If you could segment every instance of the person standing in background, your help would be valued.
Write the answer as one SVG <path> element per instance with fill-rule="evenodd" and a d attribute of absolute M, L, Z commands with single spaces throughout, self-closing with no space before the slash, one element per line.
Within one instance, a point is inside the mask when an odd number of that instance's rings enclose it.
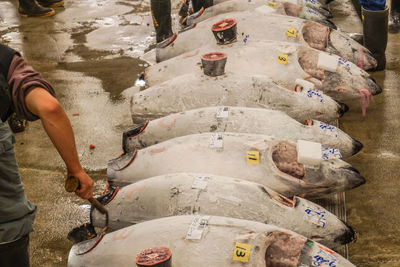
<path fill-rule="evenodd" d="M 53 7 L 58 7 L 63 5 L 64 4 L 64 0 L 37 0 L 39 1 L 33 0 L 19 0 L 19 6 L 18 10 L 21 16 L 24 17 L 46 17 L 53 16 L 55 13 Z"/>

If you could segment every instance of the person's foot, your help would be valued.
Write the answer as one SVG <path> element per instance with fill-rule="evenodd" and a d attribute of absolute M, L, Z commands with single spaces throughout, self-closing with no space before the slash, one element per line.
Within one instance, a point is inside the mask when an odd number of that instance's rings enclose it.
<path fill-rule="evenodd" d="M 40 5 L 44 7 L 53 7 L 51 8 L 59 7 L 64 5 L 64 0 L 37 0 Z"/>
<path fill-rule="evenodd" d="M 19 7 L 18 11 L 22 17 L 47 17 L 55 15 L 55 11 L 51 8 L 44 7 L 38 4 L 36 1 L 32 0 L 20 0 L 19 3 Z"/>

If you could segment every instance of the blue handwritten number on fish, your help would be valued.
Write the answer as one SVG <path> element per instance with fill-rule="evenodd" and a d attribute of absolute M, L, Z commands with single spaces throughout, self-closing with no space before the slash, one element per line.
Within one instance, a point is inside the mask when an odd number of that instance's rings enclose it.
<path fill-rule="evenodd" d="M 320 128 L 323 130 L 331 131 L 330 132 L 335 134 L 335 137 L 338 137 L 337 131 L 336 127 L 326 123 L 320 122 Z"/>
<path fill-rule="evenodd" d="M 311 14 L 318 15 L 319 15 L 319 13 L 313 9 L 312 8 L 308 8 L 307 6 L 307 12 Z"/>
<path fill-rule="evenodd" d="M 310 89 L 308 89 L 307 94 L 308 97 L 311 98 L 317 98 L 317 101 L 319 98 L 319 102 L 323 103 L 321 102 L 323 102 L 323 98 L 321 92 L 320 94 L 318 90 Z"/>
<path fill-rule="evenodd" d="M 339 67 L 340 65 L 344 66 L 347 70 L 350 70 L 351 67 L 349 63 L 346 59 L 340 58 L 338 60 Z"/>
<path fill-rule="evenodd" d="M 317 224 L 322 226 L 322 228 L 324 228 L 326 224 L 326 220 L 325 215 L 326 217 L 326 212 L 324 211 L 319 211 L 315 209 L 310 208 L 312 207 L 307 207 L 305 210 L 305 212 L 309 215 L 310 219 L 312 217 L 317 218 Z"/>
<path fill-rule="evenodd" d="M 314 256 L 312 262 L 313 266 L 324 266 L 335 267 L 337 266 L 336 263 L 338 260 L 337 258 L 332 258 L 334 257 L 329 255 L 321 249 L 320 250 L 317 255 Z"/>
<path fill-rule="evenodd" d="M 246 44 L 249 37 L 248 33 L 247 36 L 246 34 L 243 40 L 244 43 Z"/>
<path fill-rule="evenodd" d="M 317 2 L 314 0 L 306 0 L 306 2 L 311 2 L 309 3 L 315 4 Z"/>

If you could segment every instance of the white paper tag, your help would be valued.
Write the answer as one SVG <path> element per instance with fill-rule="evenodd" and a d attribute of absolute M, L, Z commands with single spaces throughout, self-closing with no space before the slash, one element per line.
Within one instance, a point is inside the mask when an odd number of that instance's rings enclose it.
<path fill-rule="evenodd" d="M 223 148 L 223 137 L 224 139 L 223 133 L 213 133 L 210 138 L 210 147 L 213 148 Z"/>
<path fill-rule="evenodd" d="M 325 160 L 338 159 L 342 158 L 342 156 L 339 150 L 340 149 L 330 148 L 322 148 L 322 159 Z"/>
<path fill-rule="evenodd" d="M 331 135 L 336 137 L 337 139 L 338 137 L 338 132 L 337 127 L 334 126 L 323 122 L 320 122 L 320 123 L 319 127 L 326 132 Z"/>
<path fill-rule="evenodd" d="M 191 240 L 200 240 L 211 216 L 205 216 L 197 215 L 192 221 L 189 227 L 186 237 L 186 239 Z"/>
<path fill-rule="evenodd" d="M 208 179 L 210 179 L 210 177 L 206 176 L 196 176 L 193 181 L 192 185 L 192 189 L 198 189 L 205 190 L 208 184 Z"/>
<path fill-rule="evenodd" d="M 323 228 L 325 228 L 327 222 L 326 217 L 326 211 L 323 210 L 317 206 L 314 205 L 310 203 L 310 204 L 305 207 L 305 214 L 304 219 Z"/>
<path fill-rule="evenodd" d="M 216 117 L 219 118 L 228 118 L 229 116 L 229 107 L 225 106 L 223 107 L 219 107 L 217 108 L 217 112 Z"/>
<path fill-rule="evenodd" d="M 135 86 L 140 87 L 142 87 L 146 85 L 146 81 L 142 79 L 137 79 L 135 83 Z"/>

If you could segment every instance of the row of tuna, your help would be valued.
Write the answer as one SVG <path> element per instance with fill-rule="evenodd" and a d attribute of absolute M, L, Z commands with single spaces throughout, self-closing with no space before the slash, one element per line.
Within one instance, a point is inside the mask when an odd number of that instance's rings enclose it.
<path fill-rule="evenodd" d="M 146 88 L 134 94 L 131 100 L 132 119 L 136 126 L 124 132 L 122 140 L 123 155 L 109 162 L 107 170 L 109 189 L 99 199 L 109 211 L 106 217 L 93 208 L 90 213 L 91 225 L 99 228 L 108 227 L 109 233 L 74 245 L 70 251 L 68 266 L 133 266 L 186 266 L 354 266 L 334 250 L 356 239 L 356 234 L 352 228 L 329 211 L 309 200 L 354 188 L 366 182 L 357 170 L 341 159 L 352 156 L 362 149 L 361 143 L 338 128 L 326 122 L 334 122 L 347 111 L 346 102 L 379 94 L 381 89 L 366 71 L 376 67 L 376 62 L 369 51 L 342 32 L 335 30 L 328 10 L 323 3 L 313 0 L 299 0 L 266 2 L 262 0 L 213 0 L 213 5 L 183 19 L 186 29 L 155 48 L 153 52 L 157 62 L 146 70 Z M 199 58 L 203 54 L 217 51 L 227 54 L 226 70 L 218 76 L 209 76 Z M 236 40 L 227 44 L 216 44 L 211 28 L 220 23 L 237 27 Z M 284 58 L 286 62 L 280 62 L 279 56 Z"/>

